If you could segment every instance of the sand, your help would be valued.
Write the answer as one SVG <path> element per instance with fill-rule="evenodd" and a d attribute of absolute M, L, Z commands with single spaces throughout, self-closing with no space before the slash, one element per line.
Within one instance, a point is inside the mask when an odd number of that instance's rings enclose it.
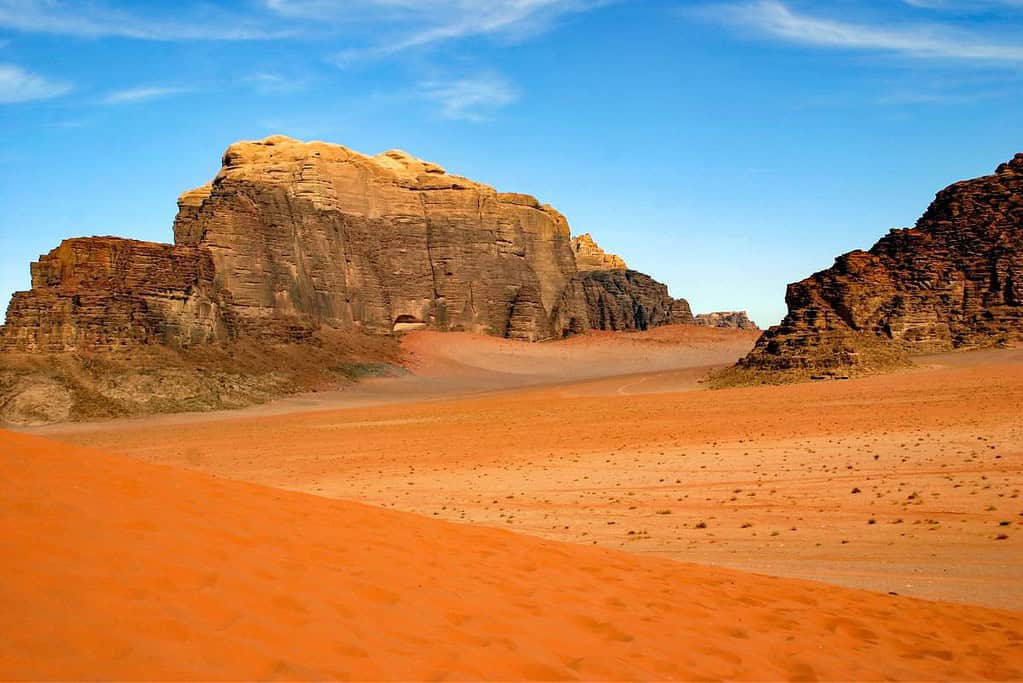
<path fill-rule="evenodd" d="M 411 338 L 424 375 L 461 376 L 466 387 L 499 368 L 539 368 L 549 375 L 541 385 L 363 407 L 255 416 L 206 416 L 203 422 L 175 424 L 160 419 L 49 428 L 55 438 L 230 478 L 405 510 L 448 520 L 499 526 L 551 539 L 900 594 L 1023 610 L 1023 350 L 980 351 L 931 357 L 912 372 L 852 381 L 715 391 L 701 390 L 696 380 L 709 356 L 735 353 L 734 344 L 751 342 L 726 335 L 696 341 L 668 328 L 658 335 L 579 338 L 575 346 L 510 344 L 497 340 L 438 335 Z M 606 374 L 625 367 L 626 375 L 581 380 L 575 369 L 588 363 L 589 371 Z M 636 371 L 637 343 L 646 344 L 648 371 Z M 460 349 L 471 360 L 449 373 Z M 560 382 L 549 379 L 559 366 L 569 368 Z M 504 353 L 522 354 L 506 363 Z"/>
<path fill-rule="evenodd" d="M 769 578 L 601 548 L 555 542 L 480 526 L 458 525 L 404 513 L 232 481 L 9 432 L 0 432 L 0 536 L 4 541 L 0 580 L 0 676 L 11 679 L 511 679 L 876 678 L 931 679 L 1018 678 L 1023 676 L 1023 616 L 1017 613 L 872 593 L 795 580 Z"/>

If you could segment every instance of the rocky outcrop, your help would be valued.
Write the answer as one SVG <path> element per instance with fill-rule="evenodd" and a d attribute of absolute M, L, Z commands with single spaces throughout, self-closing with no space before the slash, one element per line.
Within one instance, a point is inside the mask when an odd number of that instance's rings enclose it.
<path fill-rule="evenodd" d="M 9 306 L 2 338 L 5 347 L 31 352 L 55 352 L 73 348 L 111 350 L 133 344 L 154 343 L 181 346 L 227 338 L 232 314 L 214 285 L 214 267 L 210 253 L 194 246 L 176 246 L 109 237 L 68 239 L 31 266 L 32 290 L 15 294 Z"/>
<path fill-rule="evenodd" d="M 181 195 L 174 225 L 175 246 L 109 238 L 71 239 L 33 265 L 33 290 L 14 295 L 0 339 L 3 348 L 25 351 L 103 349 L 150 342 L 181 346 L 253 335 L 301 338 L 322 326 L 379 333 L 425 326 L 441 330 L 469 330 L 529 340 L 556 338 L 589 329 L 587 305 L 577 273 L 567 220 L 560 213 L 527 195 L 502 193 L 397 150 L 369 157 L 340 146 L 276 136 L 261 141 L 234 143 L 224 154 L 222 168 L 212 183 Z"/>
<path fill-rule="evenodd" d="M 693 324 L 693 315 L 686 299 L 674 299 L 668 293 L 667 286 L 642 273 L 631 270 L 611 270 L 607 271 L 589 271 L 581 273 L 584 292 L 589 313 L 588 317 L 591 328 L 603 330 L 645 330 L 652 327 L 670 324 Z"/>
<path fill-rule="evenodd" d="M 625 261 L 616 255 L 607 253 L 599 247 L 588 233 L 572 239 L 572 245 L 580 275 L 587 308 L 590 328 L 602 330 L 642 330 L 666 324 L 693 324 L 693 315 L 686 299 L 675 299 L 669 295 L 667 286 L 642 273 L 627 268 Z"/>
<path fill-rule="evenodd" d="M 582 272 L 589 271 L 623 271 L 627 269 L 625 262 L 621 257 L 606 252 L 597 244 L 589 233 L 572 238 L 571 242 L 577 269 Z"/>
<path fill-rule="evenodd" d="M 709 327 L 748 330 L 756 330 L 760 328 L 749 318 L 746 311 L 723 311 L 695 315 L 694 324 Z"/>
<path fill-rule="evenodd" d="M 1023 339 L 1023 154 L 1017 155 L 992 175 L 956 183 L 941 191 L 913 229 L 894 229 L 868 251 L 854 251 L 837 258 L 834 266 L 788 287 L 786 298 L 789 311 L 781 324 L 766 331 L 739 367 L 746 370 L 821 373 L 840 373 L 868 371 L 905 363 L 913 353 L 992 345 Z"/>

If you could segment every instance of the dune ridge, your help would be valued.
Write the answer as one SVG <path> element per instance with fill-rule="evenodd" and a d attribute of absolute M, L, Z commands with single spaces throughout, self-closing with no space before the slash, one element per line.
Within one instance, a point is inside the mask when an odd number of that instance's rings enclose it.
<path fill-rule="evenodd" d="M 458 525 L 394 511 L 236 482 L 10 432 L 0 432 L 0 536 L 6 540 L 0 571 L 0 677 L 8 679 L 324 679 L 545 679 L 790 678 L 1012 679 L 1023 676 L 1023 614 L 872 593 L 796 580 L 778 579 L 533 538 L 501 530 Z"/>

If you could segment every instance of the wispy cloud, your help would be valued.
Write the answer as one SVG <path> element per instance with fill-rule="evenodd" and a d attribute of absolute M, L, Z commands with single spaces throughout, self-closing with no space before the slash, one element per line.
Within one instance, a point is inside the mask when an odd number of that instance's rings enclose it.
<path fill-rule="evenodd" d="M 231 13 L 207 2 L 182 10 L 179 4 L 174 16 L 143 14 L 136 9 L 147 4 L 139 3 L 131 12 L 100 2 L 67 2 L 60 0 L 0 0 L 0 27 L 21 32 L 96 38 L 113 37 L 162 41 L 185 40 L 250 40 L 280 37 L 288 33 L 265 28 L 259 18 Z"/>
<path fill-rule="evenodd" d="M 268 72 L 254 73 L 242 79 L 242 83 L 258 94 L 263 95 L 280 94 L 299 91 L 306 88 L 307 82 L 301 79 L 286 77 L 276 73 Z"/>
<path fill-rule="evenodd" d="M 898 26 L 846 21 L 839 18 L 797 12 L 779 0 L 756 0 L 758 1 L 716 5 L 702 12 L 705 16 L 785 42 L 827 48 L 880 52 L 918 59 L 935 59 L 990 63 L 1023 64 L 1023 41 L 977 34 L 942 24 L 914 24 Z M 916 0 L 933 6 L 938 3 Z"/>
<path fill-rule="evenodd" d="M 349 48 L 338 53 L 336 61 L 343 65 L 360 60 L 386 57 L 408 50 L 461 39 L 484 36 L 509 40 L 518 40 L 549 30 L 561 19 L 608 4 L 616 0 L 352 0 L 344 2 L 325 0 L 265 0 L 265 6 L 281 16 L 291 19 L 314 20 L 319 23 L 347 29 L 350 35 L 359 33 L 360 27 L 371 26 L 374 39 L 362 46 Z"/>
<path fill-rule="evenodd" d="M 103 98 L 104 104 L 120 104 L 133 103 L 164 98 L 187 93 L 192 91 L 186 88 L 153 86 L 143 86 L 115 91 L 110 93 Z"/>
<path fill-rule="evenodd" d="M 423 97 L 439 105 L 439 113 L 444 118 L 477 122 L 487 120 L 498 110 L 515 102 L 519 97 L 518 89 L 498 74 L 484 74 L 450 80 L 437 80 L 427 81 L 421 84 L 421 92 Z"/>
<path fill-rule="evenodd" d="M 69 83 L 51 80 L 43 76 L 32 73 L 16 65 L 10 64 L 0 64 L 0 103 L 15 103 L 54 98 L 70 92 L 72 87 Z"/>
<path fill-rule="evenodd" d="M 915 7 L 928 9 L 964 11 L 983 11 L 993 8 L 1023 8 L 1023 0 L 904 0 L 905 4 Z"/>
<path fill-rule="evenodd" d="M 536 34 L 551 27 L 560 18 L 618 0 L 254 0 L 231 10 L 220 4 L 196 0 L 171 3 L 130 3 L 123 0 L 0 0 L 0 28 L 22 32 L 97 38 L 111 37 L 160 41 L 199 40 L 256 40 L 315 35 L 337 35 L 352 40 L 366 40 L 366 45 L 348 52 L 349 57 L 382 55 L 462 37 L 488 35 L 513 38 Z M 374 42 L 372 36 L 385 36 L 385 42 Z"/>

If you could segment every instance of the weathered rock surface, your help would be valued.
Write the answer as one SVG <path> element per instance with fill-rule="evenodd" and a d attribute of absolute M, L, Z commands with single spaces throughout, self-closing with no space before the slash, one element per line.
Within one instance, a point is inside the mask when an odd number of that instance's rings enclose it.
<path fill-rule="evenodd" d="M 867 371 L 904 363 L 914 353 L 992 345 L 1023 339 L 1023 154 L 1019 154 L 991 175 L 959 182 L 941 191 L 914 228 L 893 230 L 868 251 L 854 251 L 837 258 L 834 266 L 788 287 L 786 298 L 789 311 L 781 324 L 766 331 L 739 367 L 757 371 L 836 372 Z"/>
<path fill-rule="evenodd" d="M 272 137 L 260 142 L 234 144 L 225 152 L 222 169 L 195 210 L 196 194 L 186 193 L 175 228 L 176 243 L 203 246 L 212 254 L 221 288 L 230 292 L 240 318 L 283 317 L 317 325 L 390 333 L 396 325 L 423 325 L 442 330 L 470 330 L 530 340 L 554 338 L 585 329 L 585 311 L 575 273 L 568 225 L 562 214 L 527 195 L 501 193 L 396 150 L 370 158 L 340 146 L 321 143 L 302 144 L 288 138 Z"/>
<path fill-rule="evenodd" d="M 605 253 L 587 233 L 572 239 L 572 244 L 584 291 L 590 328 L 604 330 L 642 330 L 666 324 L 692 324 L 694 320 L 689 304 L 685 299 L 675 299 L 669 295 L 667 286 L 642 273 L 628 269 L 624 260 L 617 255 Z"/>
<path fill-rule="evenodd" d="M 705 313 L 695 315 L 694 324 L 699 325 L 720 328 L 751 330 L 759 329 L 757 325 L 751 320 L 750 320 L 746 311 L 723 311 L 719 312 Z"/>
<path fill-rule="evenodd" d="M 210 184 L 182 194 L 174 226 L 175 246 L 107 238 L 71 239 L 33 265 L 33 289 L 14 296 L 0 340 L 4 348 L 25 351 L 104 349 L 152 341 L 178 347 L 253 335 L 299 339 L 322 326 L 379 333 L 425 326 L 442 330 L 469 330 L 528 340 L 556 338 L 588 328 L 587 306 L 577 274 L 567 221 L 559 212 L 527 195 L 502 193 L 395 150 L 371 158 L 340 146 L 276 136 L 261 141 L 235 143 L 224 153 L 222 169 Z"/>
<path fill-rule="evenodd" d="M 631 270 L 609 270 L 605 271 L 588 271 L 581 273 L 589 314 L 589 323 L 592 328 L 604 330 L 645 330 L 652 327 L 670 324 L 693 324 L 693 315 L 686 299 L 675 299 L 669 295 L 667 286 L 642 273 Z"/>
<path fill-rule="evenodd" d="M 208 252 L 193 246 L 178 246 L 108 237 L 67 239 L 31 266 L 32 290 L 15 294 L 8 309 L 2 340 L 4 347 L 31 352 L 57 352 L 75 348 L 110 350 L 137 343 L 160 343 L 179 347 L 226 338 L 230 325 L 230 311 L 224 309 L 225 293 L 215 291 L 213 262 Z"/>
<path fill-rule="evenodd" d="M 578 271 L 603 271 L 614 270 L 623 271 L 627 269 L 625 261 L 619 256 L 605 252 L 594 240 L 588 232 L 571 239 L 571 243 Z"/>
<path fill-rule="evenodd" d="M 590 329 L 623 330 L 694 321 L 686 301 L 669 297 L 666 286 L 628 268 L 620 257 L 605 253 L 588 234 L 572 239 L 564 216 L 530 196 L 497 191 L 395 150 L 371 158 L 337 145 L 274 136 L 261 141 L 235 143 L 225 152 L 221 169 L 212 182 L 180 195 L 172 245 L 105 237 L 70 239 L 32 265 L 32 290 L 14 295 L 0 339 L 0 348 L 26 352 L 108 351 L 136 345 L 159 344 L 175 348 L 253 338 L 275 341 L 302 341 L 322 327 L 384 334 L 422 328 L 476 331 L 530 341 L 556 338 Z"/>

